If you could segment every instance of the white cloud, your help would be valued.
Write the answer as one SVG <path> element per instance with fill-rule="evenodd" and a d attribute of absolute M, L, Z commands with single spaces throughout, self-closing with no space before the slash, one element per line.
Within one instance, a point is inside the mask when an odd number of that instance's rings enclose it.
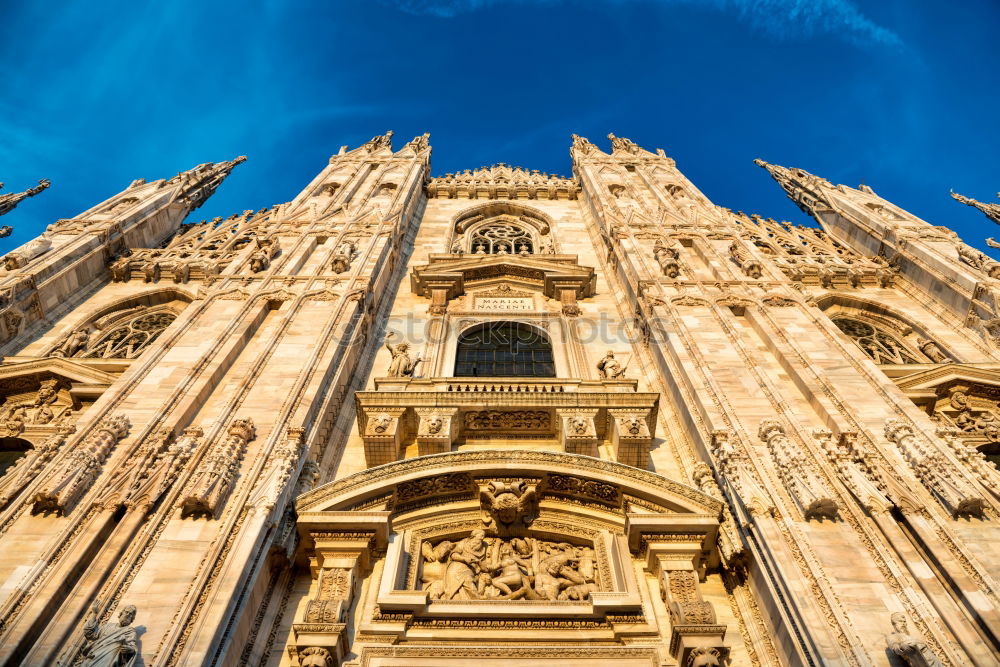
<path fill-rule="evenodd" d="M 876 44 L 896 47 L 902 44 L 900 37 L 893 31 L 876 23 L 863 14 L 851 0 L 601 0 L 607 4 L 646 3 L 664 5 L 684 5 L 734 13 L 753 27 L 777 39 L 805 39 L 818 34 L 836 35 L 856 44 Z M 383 2 L 411 14 L 449 18 L 504 4 L 530 4 L 543 5 L 568 4 L 571 0 L 383 0 Z"/>

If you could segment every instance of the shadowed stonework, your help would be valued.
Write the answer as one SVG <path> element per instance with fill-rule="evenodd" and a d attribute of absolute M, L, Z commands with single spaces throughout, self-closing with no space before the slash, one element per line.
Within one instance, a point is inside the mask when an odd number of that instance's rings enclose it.
<path fill-rule="evenodd" d="M 574 134 L 571 178 L 501 164 L 432 178 L 427 134 L 396 148 L 391 132 L 336 155 L 290 203 L 201 222 L 186 221 L 242 159 L 196 167 L 167 180 L 141 181 L 9 253 L 0 276 L 0 663 L 39 665 L 265 665 L 272 667 L 863 665 L 993 665 L 1000 655 L 998 566 L 1000 489 L 1000 267 L 945 228 L 922 221 L 864 187 L 837 186 L 804 171 L 757 161 L 819 225 L 806 228 L 714 206 L 669 159 L 612 133 L 610 153 Z"/>

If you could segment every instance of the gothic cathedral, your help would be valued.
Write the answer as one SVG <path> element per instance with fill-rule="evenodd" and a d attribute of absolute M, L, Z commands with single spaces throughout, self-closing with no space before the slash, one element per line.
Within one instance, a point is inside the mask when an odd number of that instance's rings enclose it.
<path fill-rule="evenodd" d="M 836 185 L 802 170 L 756 161 L 818 225 L 798 226 L 714 206 L 667 157 L 610 134 L 610 153 L 574 134 L 570 179 L 501 164 L 432 178 L 427 134 L 395 148 L 390 132 L 352 150 L 345 146 L 291 202 L 199 223 L 186 220 L 244 158 L 200 165 L 167 180 L 134 181 L 128 188 L 5 255 L 0 277 L 0 665 L 80 666 L 463 667 L 988 666 L 1000 663 L 1000 338 L 1000 264 L 866 188 Z M 1000 208 L 955 196 L 1000 220 Z"/>

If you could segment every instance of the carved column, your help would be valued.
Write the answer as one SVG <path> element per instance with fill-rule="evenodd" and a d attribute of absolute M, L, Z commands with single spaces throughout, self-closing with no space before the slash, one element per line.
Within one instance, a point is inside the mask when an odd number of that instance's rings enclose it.
<path fill-rule="evenodd" d="M 431 454 L 449 452 L 458 430 L 457 425 L 458 408 L 416 408 L 415 411 L 418 419 L 417 442 L 419 456 Z"/>
<path fill-rule="evenodd" d="M 705 665 L 722 665 L 729 650 L 724 645 L 726 626 L 718 624 L 715 612 L 711 603 L 704 600 L 699 587 L 699 577 L 696 568 L 700 560 L 700 552 L 686 550 L 676 543 L 651 541 L 648 547 L 647 561 L 659 580 L 661 596 L 670 614 L 671 628 L 669 651 L 679 665 L 688 665 L 693 652 L 717 658 L 715 663 L 710 661 L 699 663 Z"/>
<path fill-rule="evenodd" d="M 713 431 L 713 455 L 718 463 L 721 476 L 735 492 L 747 514 L 753 517 L 760 515 L 772 516 L 774 509 L 773 502 L 758 480 L 747 454 L 736 442 L 732 432 L 723 430 Z"/>
<path fill-rule="evenodd" d="M 34 512 L 54 510 L 64 514 L 89 488 L 100 472 L 103 464 L 109 453 L 120 440 L 126 436 L 130 427 L 130 421 L 125 415 L 119 414 L 101 422 L 93 433 L 77 448 L 70 455 L 34 496 Z"/>
<path fill-rule="evenodd" d="M 234 419 L 228 430 L 226 438 L 216 444 L 205 459 L 199 462 L 197 469 L 189 482 L 188 489 L 181 500 L 182 516 L 197 514 L 215 516 L 225 502 L 246 449 L 247 443 L 255 437 L 255 429 L 252 419 Z"/>
<path fill-rule="evenodd" d="M 983 512 L 985 501 L 981 492 L 965 479 L 955 465 L 941 452 L 917 438 L 912 427 L 897 419 L 891 418 L 886 421 L 885 430 L 885 437 L 898 446 L 902 454 L 923 484 L 954 514 L 970 514 L 981 516 Z"/>
<path fill-rule="evenodd" d="M 304 549 L 312 548 L 308 560 L 313 581 L 302 618 L 292 626 L 293 642 L 299 656 L 323 655 L 311 648 L 319 648 L 328 651 L 335 664 L 340 664 L 348 649 L 345 630 L 358 583 L 369 573 L 375 550 L 384 549 L 388 532 L 388 514 L 374 513 L 362 518 L 348 513 L 324 512 L 300 517 L 299 523 L 300 531 L 305 531 Z M 323 663 L 302 661 L 302 665 Z"/>
<path fill-rule="evenodd" d="M 746 554 L 734 518 L 727 505 L 724 505 L 720 524 L 719 541 L 720 554 L 724 564 L 728 567 L 741 568 L 745 566 Z M 707 495 L 725 503 L 724 497 L 720 489 L 710 466 L 703 462 L 698 462 L 692 470 L 692 479 L 700 490 Z"/>
<path fill-rule="evenodd" d="M 835 494 L 821 477 L 815 465 L 801 446 L 787 437 L 783 426 L 777 420 L 765 419 L 760 423 L 759 436 L 768 446 L 785 487 L 799 505 L 806 519 L 817 518 L 835 518 L 839 511 Z"/>
<path fill-rule="evenodd" d="M 826 429 L 818 428 L 813 431 L 814 437 L 826 453 L 830 461 L 838 471 L 840 480 L 864 509 L 872 513 L 890 511 L 894 504 L 869 477 L 862 468 L 862 461 L 858 453 L 860 449 L 857 433 L 851 432 L 842 433 L 839 442 L 834 440 L 832 432 Z"/>
<path fill-rule="evenodd" d="M 360 417 L 362 424 L 361 432 L 363 436 L 366 462 L 369 467 L 385 464 L 399 459 L 403 431 L 401 421 L 406 409 L 405 407 L 371 407 L 365 408 Z"/>
<path fill-rule="evenodd" d="M 595 409 L 584 410 L 578 409 L 557 409 L 556 411 L 559 416 L 559 432 L 562 449 L 568 453 L 578 454 L 597 457 L 599 440 L 596 433 L 595 417 L 599 411 Z"/>
<path fill-rule="evenodd" d="M 608 409 L 609 419 L 610 441 L 615 459 L 619 462 L 641 468 L 646 468 L 648 456 L 653 437 L 653 429 L 650 425 L 650 410 Z"/>

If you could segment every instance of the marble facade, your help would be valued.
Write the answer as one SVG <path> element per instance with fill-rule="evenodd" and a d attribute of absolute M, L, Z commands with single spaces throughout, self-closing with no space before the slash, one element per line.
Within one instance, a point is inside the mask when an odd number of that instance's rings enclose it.
<path fill-rule="evenodd" d="M 838 186 L 798 169 L 758 162 L 818 225 L 805 228 L 715 206 L 665 155 L 611 134 L 610 152 L 574 135 L 569 179 L 502 164 L 432 178 L 427 135 L 395 147 L 390 133 L 336 154 L 291 202 L 199 223 L 187 219 L 244 158 L 196 167 L 169 179 L 134 182 L 125 190 L 5 255 L 0 279 L 0 665 L 266 665 L 270 667 L 861 665 L 996 665 L 1000 659 L 1000 472 L 1000 263 L 863 187 Z"/>

